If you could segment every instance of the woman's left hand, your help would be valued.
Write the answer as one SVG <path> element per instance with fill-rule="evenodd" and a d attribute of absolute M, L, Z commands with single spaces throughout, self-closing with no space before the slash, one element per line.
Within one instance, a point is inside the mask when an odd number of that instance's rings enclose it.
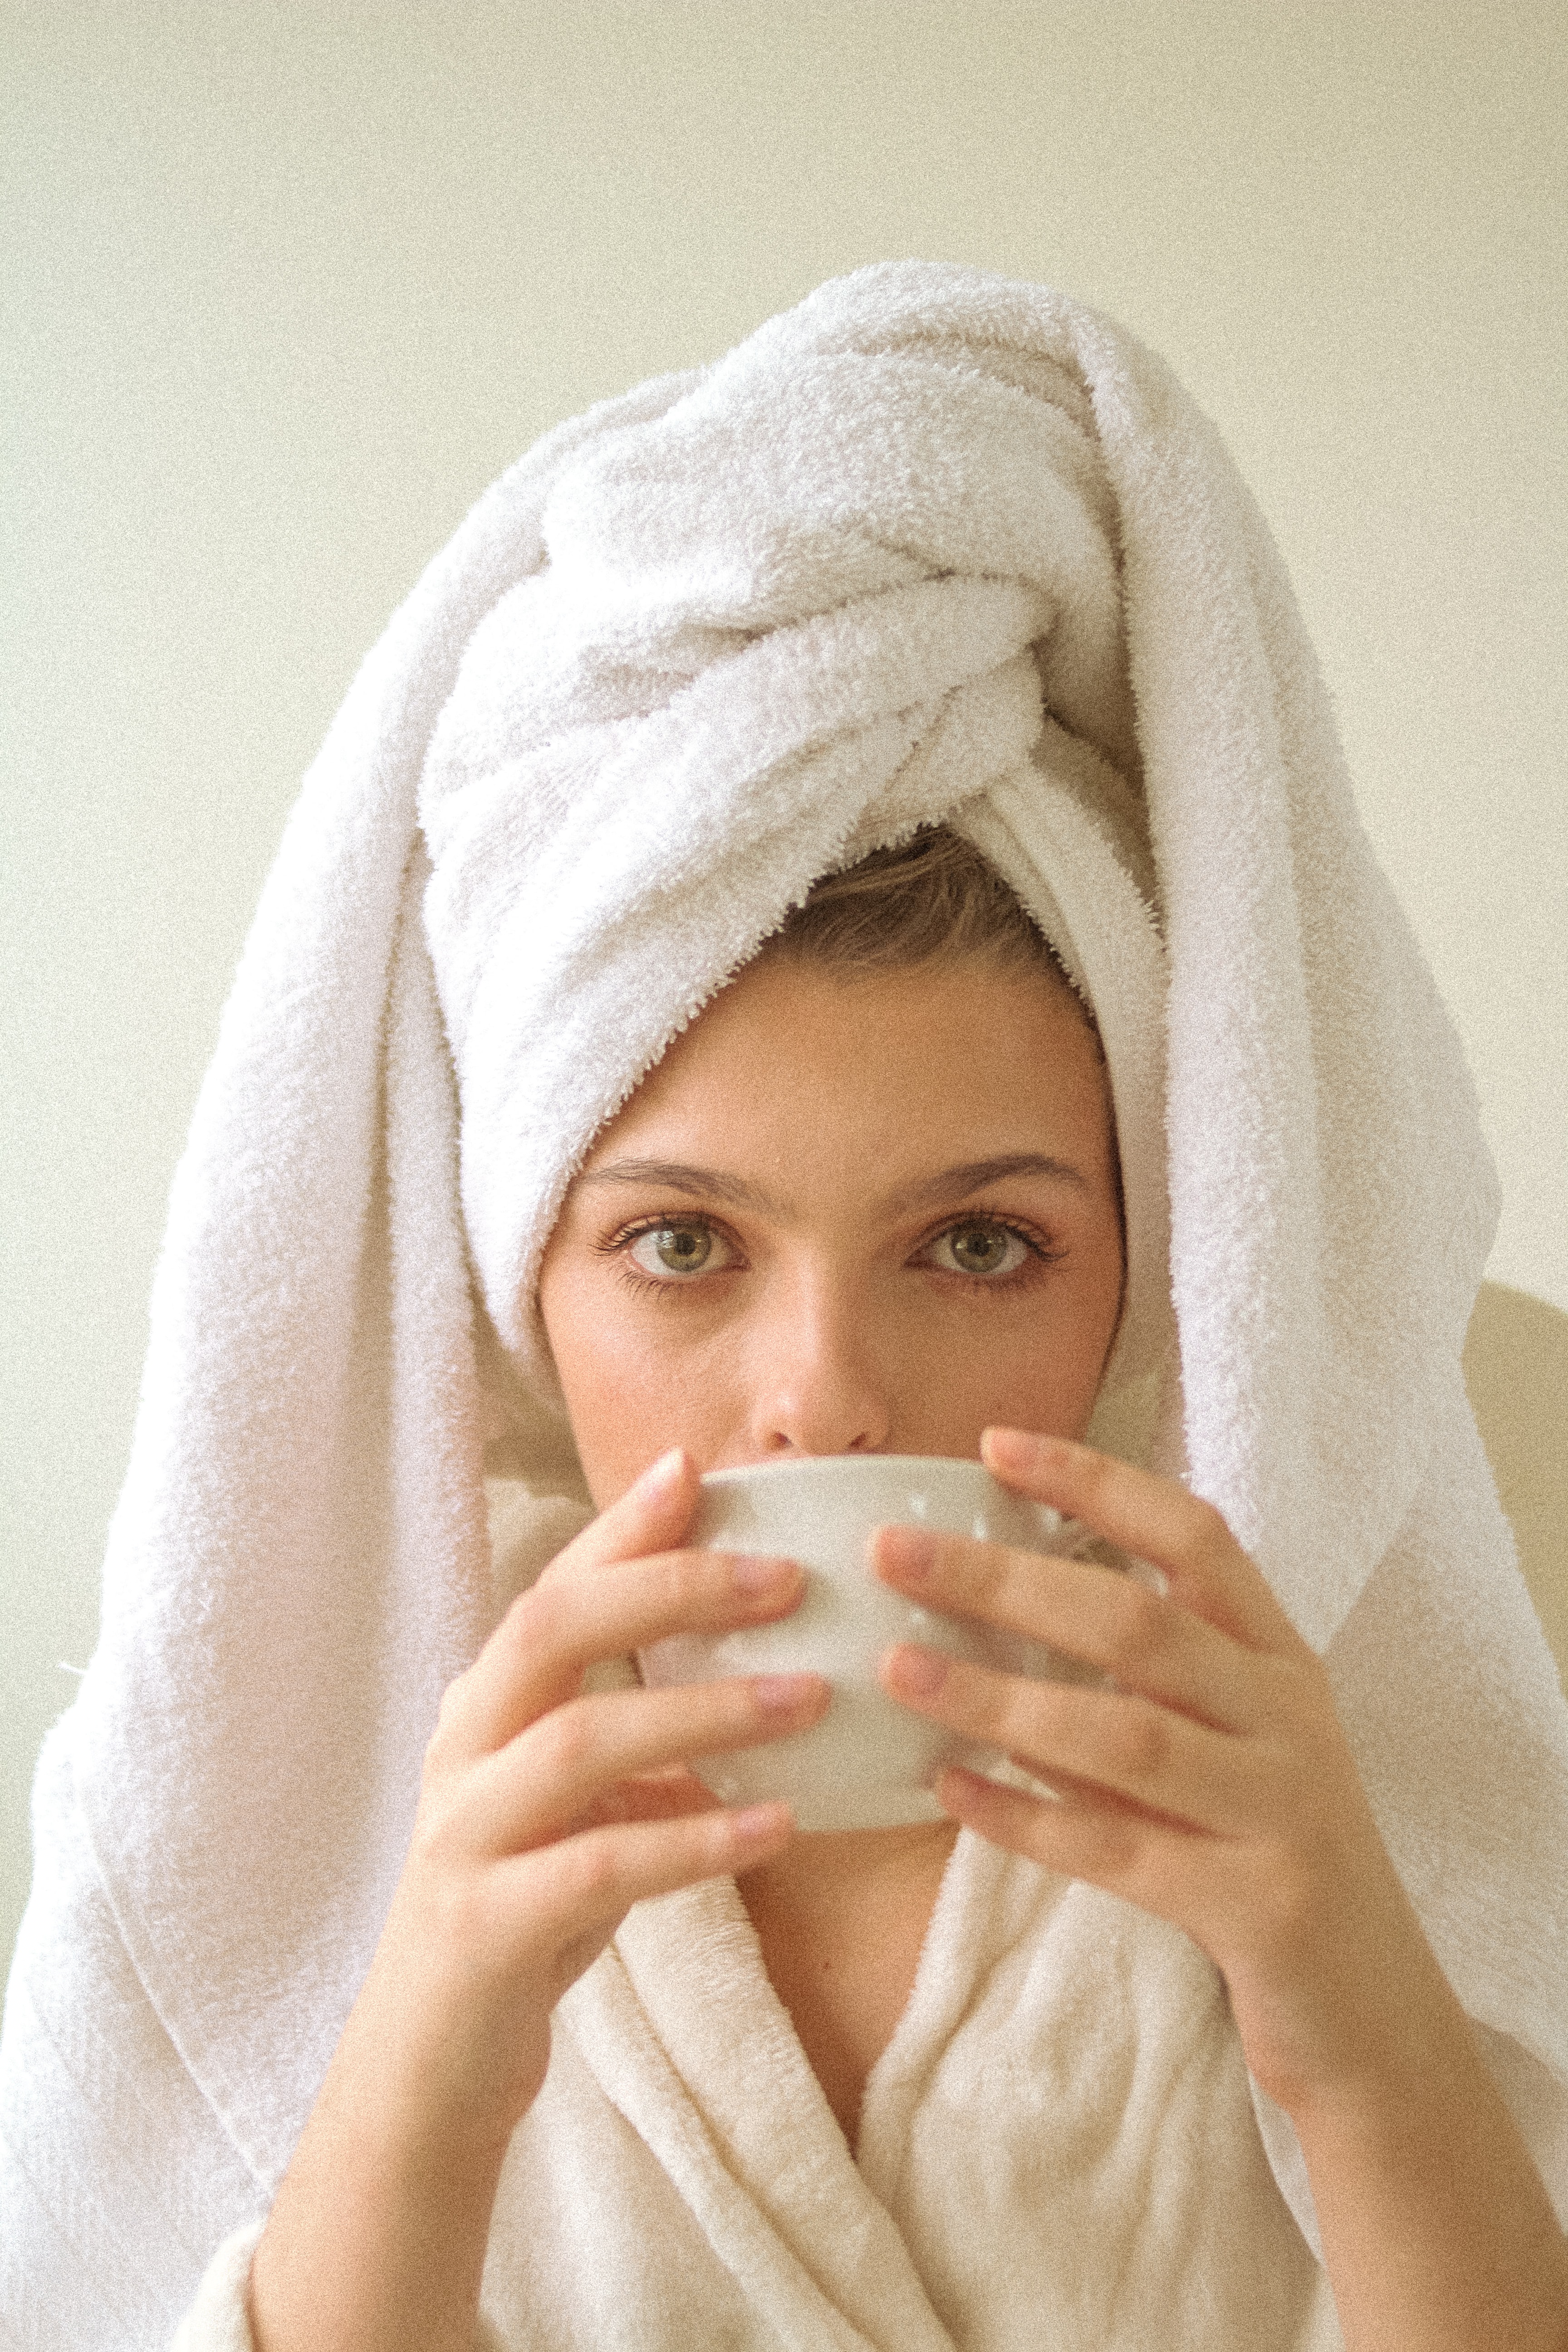
<path fill-rule="evenodd" d="M 982 1457 L 1001 1482 L 1073 1517 L 1164 1574 L 1165 1593 L 1110 1569 L 901 1527 L 879 1530 L 874 1559 L 882 1580 L 926 1606 L 1003 1626 L 1106 1671 L 1115 1688 L 1023 1679 L 906 1643 L 882 1660 L 882 1685 L 903 1704 L 967 1737 L 1000 1748 L 1058 1793 L 1055 1802 L 950 1768 L 936 1787 L 946 1811 L 981 1834 L 1058 1873 L 1094 1883 L 1181 1927 L 1223 1972 L 1251 2074 L 1289 2113 L 1319 2095 L 1398 2081 L 1421 2057 L 1439 2009 L 1448 2031 L 1454 2005 L 1379 1834 L 1334 1708 L 1325 1665 L 1298 1633 L 1218 1512 L 1179 1485 L 1066 1441 L 995 1429 L 986 1433 Z"/>
<path fill-rule="evenodd" d="M 1222 1971 L 1251 2074 L 1293 2118 L 1306 2164 L 1346 2352 L 1568 2352 L 1568 2239 L 1384 1847 L 1332 1704 L 1328 1675 L 1216 1511 L 1178 1486 L 1067 1441 L 992 1429 L 982 1458 L 1002 1482 L 1074 1517 L 1166 1577 L 1163 1595 L 1115 1570 L 906 1528 L 879 1530 L 876 1559 L 884 1580 L 921 1603 L 1014 1630 L 1106 1671 L 1115 1687 L 1031 1682 L 903 1644 L 882 1660 L 883 1686 L 904 1704 L 972 1738 L 999 1747 L 1058 1793 L 1055 1801 L 950 1769 L 936 1786 L 946 1810 L 988 1840 L 1126 1898 L 1183 1928 Z"/>

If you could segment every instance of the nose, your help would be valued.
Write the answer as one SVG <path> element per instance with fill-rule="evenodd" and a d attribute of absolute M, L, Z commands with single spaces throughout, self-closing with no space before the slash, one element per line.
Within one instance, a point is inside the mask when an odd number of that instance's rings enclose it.
<path fill-rule="evenodd" d="M 868 1318 L 825 1282 L 796 1286 L 755 1336 L 749 1368 L 752 1391 L 751 1447 L 755 1459 L 886 1451 L 891 1425 L 890 1400 L 867 1328 Z"/>

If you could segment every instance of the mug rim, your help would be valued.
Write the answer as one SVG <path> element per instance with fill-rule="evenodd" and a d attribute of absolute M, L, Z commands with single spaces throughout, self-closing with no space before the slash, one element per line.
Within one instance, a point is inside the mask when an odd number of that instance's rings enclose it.
<path fill-rule="evenodd" d="M 878 1453 L 874 1454 L 841 1454 L 815 1456 L 793 1456 L 785 1460 L 730 1465 L 700 1474 L 700 1482 L 704 1488 L 731 1485 L 758 1477 L 784 1479 L 808 1474 L 819 1475 L 858 1471 L 873 1465 L 907 1473 L 918 1469 L 929 1475 L 932 1469 L 961 1469 L 975 1472 L 1005 1492 L 1011 1493 L 977 1457 Z"/>

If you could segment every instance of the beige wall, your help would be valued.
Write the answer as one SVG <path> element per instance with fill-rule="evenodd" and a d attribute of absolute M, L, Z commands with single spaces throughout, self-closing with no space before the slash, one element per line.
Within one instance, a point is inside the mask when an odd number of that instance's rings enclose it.
<path fill-rule="evenodd" d="M 39 1 L 5 15 L 8 122 L 0 128 L 9 382 L 20 414 L 5 436 L 7 1252 L 0 1951 L 21 1905 L 24 1792 L 37 1739 L 93 1641 L 98 1555 L 127 1444 L 163 1202 L 235 954 L 298 775 L 384 615 L 483 484 L 544 425 L 650 373 L 710 357 L 824 277 L 870 257 L 916 253 L 1054 280 L 1117 313 L 1169 355 L 1226 430 L 1285 548 L 1336 694 L 1367 821 L 1467 1037 L 1505 1189 L 1497 1276 L 1568 1307 L 1568 1001 L 1563 477 L 1550 409 L 1563 383 L 1565 43 L 1557 3 L 1429 5 L 1422 0 L 598 0 L 537 6 Z"/>

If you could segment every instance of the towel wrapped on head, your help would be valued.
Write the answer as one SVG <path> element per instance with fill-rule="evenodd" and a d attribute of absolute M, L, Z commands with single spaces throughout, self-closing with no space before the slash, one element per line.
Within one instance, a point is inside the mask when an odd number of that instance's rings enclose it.
<path fill-rule="evenodd" d="M 928 823 L 974 818 L 992 857 L 1040 919 L 1105 1020 L 1132 1182 L 1133 1308 L 1125 1321 L 1116 1378 L 1150 1369 L 1163 1332 L 1164 1188 L 1157 1096 L 1161 980 L 1135 795 L 1137 755 L 1122 621 L 1115 513 L 1083 391 L 1052 358 L 988 367 L 984 351 L 866 352 L 780 332 L 779 321 L 649 419 L 605 430 L 574 454 L 550 486 L 539 521 L 545 562 L 500 599 L 471 639 L 425 763 L 419 813 L 433 867 L 426 925 L 460 1087 L 464 1212 L 496 1329 L 531 1370 L 540 1360 L 529 1307 L 540 1257 L 569 1177 L 594 1136 L 691 1014 L 744 962 L 817 877 Z M 1085 907 L 1081 950 L 1053 883 Z"/>
<path fill-rule="evenodd" d="M 19 1948 L 5 2084 L 18 2247 L 72 2251 L 79 2311 L 164 2294 L 169 2213 L 198 2242 L 219 2180 L 276 2185 L 367 1965 L 405 1848 L 436 1704 L 492 1620 L 480 1439 L 498 1433 L 546 1525 L 583 1488 L 532 1300 L 539 1259 L 574 1168 L 637 1080 L 823 874 L 940 822 L 979 846 L 1035 916 L 1097 1015 L 1111 1079 L 1126 1192 L 1130 1289 L 1107 1386 L 1158 1388 L 1158 1459 L 1216 1503 L 1334 1671 L 1342 1710 L 1381 1824 L 1439 1957 L 1545 2148 L 1568 2104 L 1568 1723 L 1464 1399 L 1458 1351 L 1496 1216 L 1495 1188 L 1456 1036 L 1356 819 L 1324 695 L 1272 544 L 1213 431 L 1156 360 L 1090 311 L 1041 289 L 910 263 L 834 281 L 706 372 L 654 382 L 552 434 L 488 492 L 369 657 L 308 780 L 259 910 L 175 1187 L 131 1471 L 110 1538 L 102 1643 L 39 1771 L 39 1834 L 78 1857 L 36 1900 Z M 103 2084 L 170 2118 L 157 2178 L 118 2178 Z M 91 2021 L 92 2064 L 44 2102 L 37 2053 L 66 2014 Z M 75 2183 L 113 2181 L 112 2240 L 88 2249 Z M 1271 2159 L 1306 2228 L 1311 2220 L 1288 2130 L 1264 2114 Z"/>

